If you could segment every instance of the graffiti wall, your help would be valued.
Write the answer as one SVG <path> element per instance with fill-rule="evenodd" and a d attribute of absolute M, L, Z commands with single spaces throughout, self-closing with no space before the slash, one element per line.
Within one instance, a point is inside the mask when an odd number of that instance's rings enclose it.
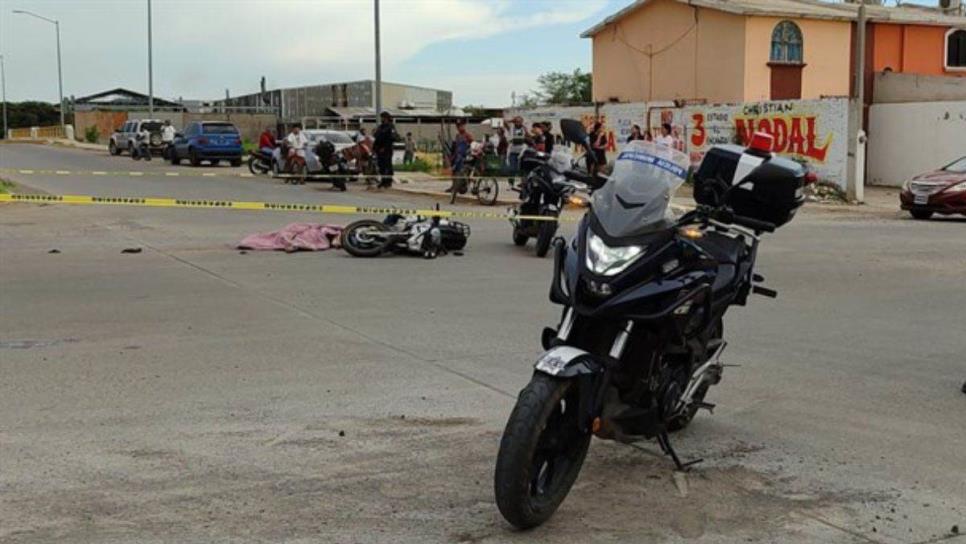
<path fill-rule="evenodd" d="M 690 155 L 693 163 L 699 163 L 708 149 L 714 145 L 730 143 L 746 144 L 751 134 L 757 131 L 767 132 L 774 137 L 774 151 L 784 156 L 808 162 L 821 179 L 836 183 L 845 189 L 847 160 L 848 100 L 844 98 L 786 101 L 750 102 L 742 104 L 689 106 L 683 109 L 683 121 L 686 125 L 685 138 L 687 151 Z"/>
<path fill-rule="evenodd" d="M 559 120 L 563 118 L 581 119 L 588 128 L 596 121 L 603 123 L 607 134 L 608 150 L 611 159 L 630 136 L 633 125 L 637 124 L 656 139 L 662 135 L 662 128 L 668 128 L 674 147 L 689 154 L 693 164 L 698 165 L 707 151 L 714 145 L 735 143 L 744 144 L 755 131 L 765 131 L 775 138 L 775 151 L 781 155 L 808 162 L 821 179 L 838 184 L 844 189 L 846 184 L 848 117 L 848 98 L 831 98 L 818 100 L 772 101 L 733 104 L 691 105 L 680 108 L 672 107 L 667 103 L 642 103 L 606 104 L 596 109 L 591 107 L 555 108 L 546 107 L 512 112 L 522 116 L 528 126 L 535 121 L 551 121 L 559 135 Z"/>

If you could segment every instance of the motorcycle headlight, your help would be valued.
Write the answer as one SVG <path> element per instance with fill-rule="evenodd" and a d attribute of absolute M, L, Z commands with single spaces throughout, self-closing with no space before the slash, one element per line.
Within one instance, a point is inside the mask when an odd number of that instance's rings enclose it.
<path fill-rule="evenodd" d="M 586 266 L 596 274 L 606 276 L 613 276 L 623 271 L 627 268 L 646 251 L 646 246 L 630 246 L 608 247 L 601 238 L 588 231 L 586 259 Z"/>

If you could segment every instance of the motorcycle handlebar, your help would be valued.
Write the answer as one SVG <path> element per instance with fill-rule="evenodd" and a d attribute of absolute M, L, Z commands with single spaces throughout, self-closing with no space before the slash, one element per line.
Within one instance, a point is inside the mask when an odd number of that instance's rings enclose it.
<path fill-rule="evenodd" d="M 776 226 L 772 223 L 742 216 L 734 215 L 732 219 L 733 223 L 758 231 L 772 233 L 776 230 Z"/>

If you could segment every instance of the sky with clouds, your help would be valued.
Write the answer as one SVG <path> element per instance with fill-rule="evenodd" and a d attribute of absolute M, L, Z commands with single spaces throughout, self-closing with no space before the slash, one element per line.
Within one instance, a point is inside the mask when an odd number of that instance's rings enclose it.
<path fill-rule="evenodd" d="M 261 75 L 274 88 L 373 78 L 373 0 L 153 0 L 154 90 L 157 97 L 211 99 L 223 97 L 226 87 L 233 96 L 257 91 Z M 453 90 L 456 104 L 509 105 L 511 92 L 524 93 L 536 87 L 536 77 L 546 71 L 590 70 L 590 40 L 580 39 L 578 34 L 632 0 L 381 0 L 383 80 Z M 57 100 L 56 45 L 53 25 L 12 11 L 28 10 L 61 22 L 64 96 L 81 96 L 120 86 L 143 92 L 147 90 L 146 0 L 0 0 L 0 53 L 4 55 L 8 100 Z"/>

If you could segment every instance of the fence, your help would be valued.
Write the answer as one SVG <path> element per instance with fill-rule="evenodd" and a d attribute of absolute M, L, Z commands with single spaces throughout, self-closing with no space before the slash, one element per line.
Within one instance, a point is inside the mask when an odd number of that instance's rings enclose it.
<path fill-rule="evenodd" d="M 8 135 L 10 139 L 61 139 L 65 137 L 65 128 L 57 124 L 57 126 L 35 127 L 16 128 L 8 130 Z"/>

